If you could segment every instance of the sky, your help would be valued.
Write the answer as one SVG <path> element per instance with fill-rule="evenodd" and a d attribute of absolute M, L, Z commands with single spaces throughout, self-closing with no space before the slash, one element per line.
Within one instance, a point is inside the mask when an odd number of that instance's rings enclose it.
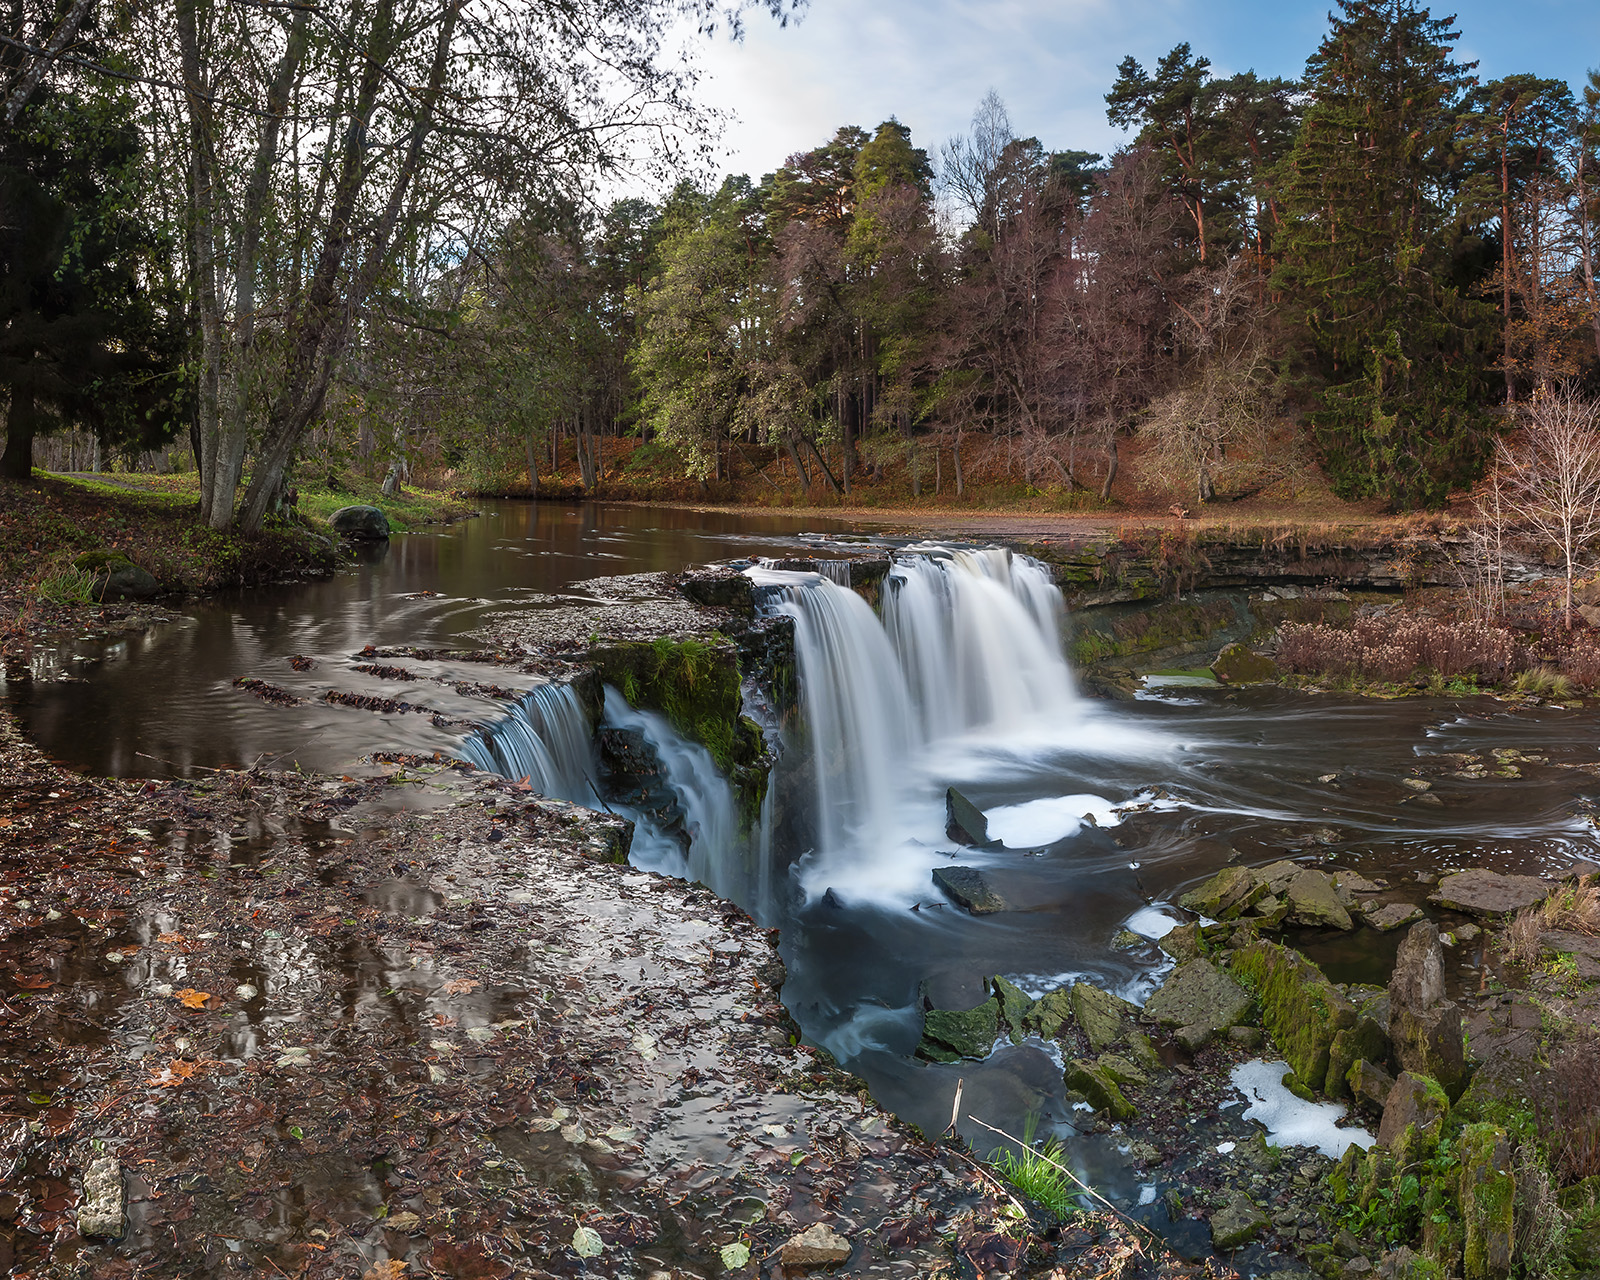
<path fill-rule="evenodd" d="M 701 52 L 703 102 L 730 113 L 722 140 L 721 169 L 758 178 L 780 166 L 788 155 L 822 144 L 844 123 L 871 129 L 892 115 L 911 127 L 914 142 L 936 156 L 940 142 L 968 127 L 974 106 L 990 87 L 999 91 L 1019 136 L 1037 136 L 1048 149 L 1074 148 L 1108 153 L 1125 137 L 1106 122 L 1104 100 L 1121 58 L 1131 53 L 1148 69 L 1174 45 L 1187 40 L 1220 77 L 1251 69 L 1264 76 L 1298 77 L 1327 28 L 1328 0 L 811 0 L 804 14 L 784 30 L 764 14 L 750 14 L 742 44 L 719 37 Z M 1567 79 L 1576 89 L 1600 60 L 1600 3 L 1595 0 L 1460 0 L 1458 58 L 1479 61 L 1478 75 L 1487 79 L 1523 71 Z"/>

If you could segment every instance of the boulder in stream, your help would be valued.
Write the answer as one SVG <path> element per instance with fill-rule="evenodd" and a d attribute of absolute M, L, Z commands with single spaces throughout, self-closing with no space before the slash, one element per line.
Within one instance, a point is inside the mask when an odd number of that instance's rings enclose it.
<path fill-rule="evenodd" d="M 1503 917 L 1544 901 L 1553 889 L 1550 883 L 1538 877 L 1500 874 L 1481 868 L 1472 868 L 1444 877 L 1430 898 L 1431 902 L 1446 908 L 1485 917 Z"/>
<path fill-rule="evenodd" d="M 382 509 L 368 505 L 352 505 L 335 510 L 329 518 L 329 526 L 342 537 L 354 540 L 383 541 L 390 537 L 391 526 Z"/>
<path fill-rule="evenodd" d="M 1179 900 L 1179 906 L 1215 920 L 1232 919 L 1268 894 L 1268 885 L 1253 871 L 1247 867 L 1231 866 L 1224 869 L 1198 888 L 1183 895 Z"/>
<path fill-rule="evenodd" d="M 1137 1011 L 1135 1006 L 1087 982 L 1080 982 L 1073 985 L 1070 991 L 1070 1000 L 1074 1016 L 1095 1052 L 1100 1053 L 1123 1037 Z"/>
<path fill-rule="evenodd" d="M 947 824 L 946 833 L 948 838 L 963 846 L 984 848 L 993 847 L 997 842 L 991 840 L 988 833 L 987 820 L 982 810 L 955 788 L 948 787 L 946 797 Z"/>
<path fill-rule="evenodd" d="M 1365 915 L 1365 921 L 1367 925 L 1382 932 L 1386 932 L 1421 919 L 1423 911 L 1413 903 L 1392 902 L 1385 904 L 1371 904 Z"/>
<path fill-rule="evenodd" d="M 917 1056 L 932 1061 L 950 1063 L 962 1058 L 982 1059 L 988 1056 L 999 1034 L 999 1005 L 991 999 L 969 1010 L 929 1010 L 925 1016 L 923 1038 L 917 1049 Z"/>
<path fill-rule="evenodd" d="M 1295 923 L 1315 927 L 1328 927 L 1347 931 L 1352 928 L 1352 921 L 1348 911 L 1339 898 L 1333 877 L 1324 872 L 1308 868 L 1302 870 L 1289 882 L 1284 891 L 1289 907 L 1288 918 Z"/>
<path fill-rule="evenodd" d="M 956 905 L 974 915 L 980 916 L 1008 910 L 1008 903 L 992 886 L 982 870 L 965 866 L 951 866 L 933 869 L 932 876 L 934 884 Z"/>
<path fill-rule="evenodd" d="M 1458 1006 L 1444 998 L 1443 951 L 1436 925 L 1426 920 L 1413 925 L 1402 941 L 1391 980 L 1388 1029 L 1397 1062 L 1403 1070 L 1435 1079 L 1451 1099 L 1459 1098 L 1467 1083 L 1461 1014 Z"/>
<path fill-rule="evenodd" d="M 161 588 L 157 579 L 120 552 L 102 552 L 86 552 L 74 561 L 75 569 L 93 574 L 94 580 L 91 593 L 94 599 L 101 602 L 116 602 L 137 599 L 147 599 L 160 593 Z"/>
<path fill-rule="evenodd" d="M 1110 1071 L 1097 1062 L 1084 1059 L 1072 1059 L 1067 1062 L 1063 1075 L 1063 1082 L 1067 1090 L 1080 1094 L 1094 1110 L 1108 1114 L 1115 1120 L 1124 1121 L 1134 1118 L 1138 1112 L 1128 1101 Z"/>
<path fill-rule="evenodd" d="M 1204 958 L 1197 958 L 1178 966 L 1160 989 L 1151 996 L 1145 1007 L 1146 1014 L 1164 1026 L 1188 1030 L 1192 1028 L 1215 1034 L 1245 1019 L 1251 1008 L 1251 997 L 1230 977 Z"/>
<path fill-rule="evenodd" d="M 1231 963 L 1233 973 L 1253 988 L 1261 1009 L 1263 1025 L 1297 1077 L 1315 1087 L 1323 1087 L 1327 1081 L 1333 1043 L 1339 1031 L 1356 1026 L 1357 1012 L 1353 1004 L 1328 981 L 1319 968 L 1294 950 L 1260 940 L 1236 951 Z"/>
<path fill-rule="evenodd" d="M 1227 646 L 1211 665 L 1210 671 L 1220 683 L 1234 686 L 1266 682 L 1277 679 L 1278 670 L 1275 662 L 1270 658 L 1252 651 L 1244 644 L 1237 643 Z"/>

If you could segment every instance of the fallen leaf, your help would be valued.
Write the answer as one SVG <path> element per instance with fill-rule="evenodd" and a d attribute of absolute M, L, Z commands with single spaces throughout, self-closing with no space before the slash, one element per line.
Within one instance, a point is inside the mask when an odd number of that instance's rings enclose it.
<path fill-rule="evenodd" d="M 599 1233 L 591 1228 L 581 1225 L 576 1228 L 572 1240 L 572 1248 L 582 1260 L 599 1256 L 604 1250 L 604 1243 Z"/>
<path fill-rule="evenodd" d="M 157 939 L 158 942 L 164 944 L 172 944 L 179 943 L 185 940 L 183 934 L 174 932 L 160 934 Z"/>
<path fill-rule="evenodd" d="M 391 1259 L 376 1265 L 363 1274 L 363 1280 L 399 1280 L 405 1274 L 409 1267 L 409 1263 L 405 1261 L 396 1259 Z"/>
<path fill-rule="evenodd" d="M 40 975 L 14 975 L 14 982 L 17 987 L 24 990 L 42 990 L 54 985 L 52 981 Z"/>
<path fill-rule="evenodd" d="M 468 993 L 480 986 L 480 981 L 473 979 L 454 979 L 443 983 L 443 990 L 450 994 L 463 994 Z"/>
<path fill-rule="evenodd" d="M 727 1270 L 734 1271 L 742 1268 L 747 1265 L 750 1259 L 750 1248 L 742 1242 L 736 1242 L 721 1247 L 720 1254 L 722 1263 Z"/>
<path fill-rule="evenodd" d="M 185 1006 L 192 1009 L 198 1009 L 203 1008 L 211 997 L 211 993 L 188 988 L 175 991 L 174 996 Z"/>

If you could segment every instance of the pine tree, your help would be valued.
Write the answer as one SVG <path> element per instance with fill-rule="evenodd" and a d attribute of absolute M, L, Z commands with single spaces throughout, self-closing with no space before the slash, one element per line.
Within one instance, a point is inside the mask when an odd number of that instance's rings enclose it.
<path fill-rule="evenodd" d="M 1487 410 L 1494 329 L 1493 309 L 1469 296 L 1451 275 L 1455 220 L 1449 178 L 1456 151 L 1457 109 L 1472 69 L 1451 59 L 1452 24 L 1405 0 L 1341 0 L 1329 33 L 1306 67 L 1310 102 L 1280 182 L 1288 220 L 1279 244 L 1284 258 L 1275 279 L 1300 330 L 1317 401 L 1310 417 L 1334 490 L 1346 498 L 1381 497 L 1397 507 L 1438 506 L 1452 489 L 1479 474 L 1493 441 L 1493 420 Z"/>

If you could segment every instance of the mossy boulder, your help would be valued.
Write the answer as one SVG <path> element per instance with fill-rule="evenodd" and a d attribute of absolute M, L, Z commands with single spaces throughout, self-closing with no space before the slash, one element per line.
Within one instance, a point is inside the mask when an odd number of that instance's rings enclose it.
<path fill-rule="evenodd" d="M 982 1059 L 988 1056 L 999 1034 L 1000 1010 L 995 1000 L 988 1000 L 976 1007 L 966 1010 L 931 1010 L 926 1013 L 923 1036 L 917 1051 L 917 1056 L 939 1062 L 952 1062 L 961 1058 Z"/>
<path fill-rule="evenodd" d="M 1254 1202 L 1240 1192 L 1232 1192 L 1224 1206 L 1211 1214 L 1210 1223 L 1213 1245 L 1220 1252 L 1231 1252 L 1249 1243 L 1271 1224 L 1267 1216 Z"/>
<path fill-rule="evenodd" d="M 1203 957 L 1179 965 L 1163 985 L 1146 1003 L 1145 1014 L 1162 1025 L 1209 1034 L 1215 1034 L 1247 1019 L 1251 1009 L 1251 997 L 1231 977 Z M 1195 1035 L 1185 1036 L 1186 1042 L 1193 1042 Z"/>
<path fill-rule="evenodd" d="M 1330 1062 L 1322 1092 L 1332 1099 L 1346 1096 L 1349 1088 L 1347 1077 L 1354 1064 L 1361 1060 L 1381 1065 L 1387 1062 L 1390 1052 L 1390 1043 L 1387 1034 L 1375 1020 L 1366 1016 L 1358 1015 L 1354 1025 L 1336 1032 L 1329 1046 Z"/>
<path fill-rule="evenodd" d="M 1199 923 L 1185 925 L 1174 927 L 1159 939 L 1157 945 L 1165 952 L 1181 962 L 1196 958 L 1203 953 L 1203 948 Z"/>
<path fill-rule="evenodd" d="M 996 976 L 992 982 L 993 990 L 1000 1003 L 1002 1017 L 1008 1029 L 1013 1043 L 1019 1043 L 1025 1034 L 1028 1022 L 1036 1002 L 1013 983 L 1003 977 Z"/>
<path fill-rule="evenodd" d="M 1506 1131 L 1491 1123 L 1469 1125 L 1462 1131 L 1459 1143 L 1460 1173 L 1459 1203 L 1465 1231 L 1461 1264 L 1465 1280 L 1502 1280 L 1510 1274 L 1514 1253 L 1514 1221 L 1515 1179 L 1511 1169 L 1511 1147 Z"/>
<path fill-rule="evenodd" d="M 1078 1093 L 1094 1110 L 1106 1113 L 1118 1121 L 1131 1120 L 1138 1112 L 1127 1099 L 1111 1073 L 1098 1063 L 1083 1059 L 1072 1059 L 1067 1062 L 1063 1075 L 1063 1082 L 1067 1090 Z"/>
<path fill-rule="evenodd" d="M 335 533 L 344 538 L 360 541 L 386 541 L 391 536 L 391 525 L 385 513 L 377 507 L 368 505 L 353 505 L 337 509 L 328 518 L 329 525 Z"/>
<path fill-rule="evenodd" d="M 119 551 L 93 551 L 79 556 L 73 562 L 74 568 L 93 575 L 94 581 L 91 593 L 96 601 L 109 602 L 150 598 L 160 593 L 160 584 L 156 578 Z"/>
<path fill-rule="evenodd" d="M 1318 1088 L 1327 1082 L 1333 1041 L 1339 1031 L 1356 1026 L 1356 1008 L 1335 988 L 1315 965 L 1293 950 L 1270 942 L 1258 941 L 1236 951 L 1231 961 L 1231 972 L 1253 992 L 1261 1010 L 1263 1024 L 1297 1077 Z"/>
<path fill-rule="evenodd" d="M 1025 1026 L 1047 1040 L 1056 1039 L 1073 1019 L 1070 987 L 1062 987 L 1048 992 L 1034 1003 L 1025 1019 Z"/>
<path fill-rule="evenodd" d="M 1276 664 L 1271 658 L 1255 653 L 1242 643 L 1227 646 L 1209 668 L 1219 682 L 1228 685 L 1242 685 L 1260 683 L 1275 680 L 1278 674 Z"/>
<path fill-rule="evenodd" d="M 1080 982 L 1071 987 L 1070 998 L 1074 1017 L 1088 1039 L 1093 1052 L 1100 1053 L 1123 1038 L 1137 1012 L 1137 1007 L 1087 982 Z"/>
<path fill-rule="evenodd" d="M 1179 905 L 1203 916 L 1218 920 L 1233 919 L 1267 895 L 1267 885 L 1249 868 L 1233 866 L 1224 869 L 1198 888 L 1183 895 L 1179 900 Z"/>
<path fill-rule="evenodd" d="M 1398 1077 L 1386 1100 L 1377 1140 L 1389 1149 L 1399 1163 L 1405 1165 L 1424 1158 L 1437 1146 L 1450 1108 L 1449 1099 L 1437 1082 L 1426 1076 L 1405 1072 Z"/>
<path fill-rule="evenodd" d="M 1353 927 L 1349 911 L 1339 897 L 1333 877 L 1324 872 L 1308 868 L 1303 870 L 1290 881 L 1284 890 L 1288 905 L 1288 918 L 1295 923 L 1312 927 L 1327 927 L 1347 931 Z"/>

